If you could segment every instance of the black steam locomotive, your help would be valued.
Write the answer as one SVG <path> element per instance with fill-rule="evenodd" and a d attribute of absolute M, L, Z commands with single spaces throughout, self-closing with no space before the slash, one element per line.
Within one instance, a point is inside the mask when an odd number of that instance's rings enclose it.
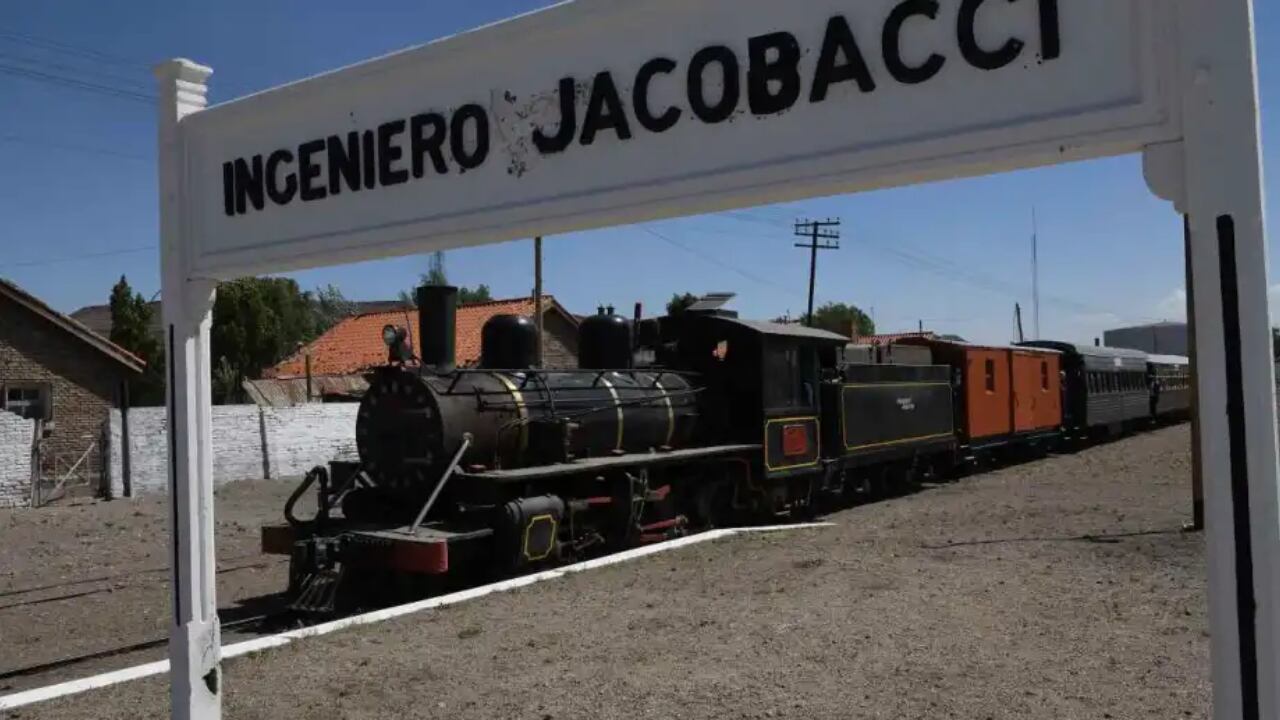
<path fill-rule="evenodd" d="M 290 591 L 297 611 L 327 612 L 549 564 L 676 537 L 696 529 L 753 520 L 809 517 L 824 500 L 870 493 L 915 476 L 946 473 L 973 455 L 966 424 L 964 374 L 950 364 L 937 364 L 929 347 L 872 349 L 866 359 L 842 336 L 806 327 L 749 321 L 720 308 L 726 298 L 704 300 L 676 316 L 633 321 L 602 311 L 580 323 L 577 370 L 535 370 L 538 335 L 528 318 L 498 315 L 484 326 L 479 368 L 453 367 L 456 294 L 452 288 L 428 287 L 418 290 L 417 358 L 404 328 L 386 327 L 389 362 L 371 372 L 355 426 L 360 462 L 334 462 L 309 474 L 285 507 L 288 525 L 263 528 L 264 551 L 291 555 Z M 312 519 L 297 519 L 293 506 L 314 485 L 319 508 Z"/>

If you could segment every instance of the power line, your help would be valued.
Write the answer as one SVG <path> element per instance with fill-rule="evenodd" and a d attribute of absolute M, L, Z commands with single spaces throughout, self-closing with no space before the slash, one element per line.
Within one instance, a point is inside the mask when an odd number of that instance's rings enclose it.
<path fill-rule="evenodd" d="M 153 105 L 157 100 L 157 96 L 123 88 L 92 82 L 88 80 L 78 79 L 17 66 L 0 63 L 0 73 L 7 74 L 35 81 L 99 93 L 116 97 L 122 99 Z"/>
<path fill-rule="evenodd" d="M 145 92 L 153 87 L 152 83 L 147 80 L 128 77 L 103 72 L 94 68 L 80 67 L 54 62 L 47 60 L 0 52 L 0 59 L 24 64 L 37 71 L 43 71 L 55 70 L 70 74 L 72 78 L 87 75 L 96 75 L 100 81 L 111 81 L 128 85 L 130 90 Z"/>
<path fill-rule="evenodd" d="M 705 261 L 723 268 L 754 282 L 773 287 L 786 293 L 790 296 L 794 296 L 794 290 L 772 280 L 759 276 L 727 263 L 713 255 L 685 245 L 645 225 L 637 225 L 639 229 L 675 247 L 700 258 Z"/>
<path fill-rule="evenodd" d="M 150 163 L 154 162 L 156 158 L 138 154 L 128 153 L 107 149 L 82 145 L 63 143 L 44 139 L 14 135 L 0 135 L 0 143 L 6 143 L 38 147 L 48 147 L 78 153 L 84 152 Z"/>
<path fill-rule="evenodd" d="M 28 34 L 5 30 L 0 30 L 0 37 L 19 43 L 52 51 L 80 57 L 123 67 L 140 68 L 146 71 L 150 70 L 149 65 L 143 61 L 115 56 L 92 49 L 39 37 Z"/>
<path fill-rule="evenodd" d="M 40 260 L 15 262 L 0 264 L 0 269 L 36 267 L 90 259 L 118 256 L 156 250 L 157 245 L 150 245 L 93 253 L 84 253 L 73 256 Z"/>
<path fill-rule="evenodd" d="M 912 251 L 869 244 L 868 248 L 890 256 L 904 264 L 955 282 L 965 284 L 1008 297 L 1019 298 L 1026 296 L 1029 288 L 1000 279 L 982 272 L 966 268 L 953 261 L 933 255 L 904 243 L 897 243 Z M 1088 304 L 1062 295 L 1046 294 L 1041 291 L 1039 299 L 1076 312 L 1101 314 L 1106 313 L 1120 315 L 1114 311 Z M 785 224 L 780 218 L 775 222 L 765 220 L 742 211 L 731 211 L 720 214 L 740 220 L 775 227 Z M 1128 316 L 1131 320 L 1150 321 L 1150 317 Z M 765 214 L 768 208 L 752 208 L 755 213 Z"/>

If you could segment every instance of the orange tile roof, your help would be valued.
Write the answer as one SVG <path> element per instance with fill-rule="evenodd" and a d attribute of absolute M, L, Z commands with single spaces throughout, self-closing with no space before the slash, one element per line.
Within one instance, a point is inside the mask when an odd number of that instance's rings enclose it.
<path fill-rule="evenodd" d="M 387 324 L 407 327 L 417 349 L 418 311 L 412 307 L 401 310 L 363 314 L 345 319 L 291 357 L 264 372 L 263 377 L 280 379 L 306 376 L 306 355 L 312 356 L 312 376 L 355 374 L 387 362 L 388 350 L 382 338 L 382 330 Z M 462 367 L 476 364 L 480 357 L 482 327 L 491 317 L 501 314 L 532 316 L 535 311 L 533 298 L 527 297 L 464 306 L 457 308 L 455 362 Z M 552 296 L 544 296 L 544 309 L 559 312 L 576 324 L 576 320 Z"/>

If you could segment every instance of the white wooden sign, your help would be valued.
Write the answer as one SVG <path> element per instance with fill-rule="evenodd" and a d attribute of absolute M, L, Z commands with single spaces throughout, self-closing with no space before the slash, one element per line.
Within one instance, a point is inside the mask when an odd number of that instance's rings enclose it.
<path fill-rule="evenodd" d="M 1209 571 L 1215 717 L 1224 720 L 1280 718 L 1280 518 L 1277 485 L 1277 438 L 1251 0 L 576 0 L 499 24 L 205 110 L 207 68 L 180 59 L 160 66 L 160 177 L 164 312 L 168 338 L 175 623 L 171 643 L 173 714 L 203 720 L 219 717 L 222 690 L 214 581 L 209 326 L 216 279 L 402 254 L 1140 151 L 1151 188 L 1189 216 Z"/>
<path fill-rule="evenodd" d="M 187 195 L 194 271 L 222 276 L 423 251 L 422 239 L 446 247 L 642 220 L 696 211 L 831 193 L 1126 151 L 1178 136 L 1167 62 L 1159 57 L 1162 20 L 1149 3 L 1108 0 L 849 0 L 697 2 L 578 1 L 207 110 L 184 123 L 190 185 Z"/>

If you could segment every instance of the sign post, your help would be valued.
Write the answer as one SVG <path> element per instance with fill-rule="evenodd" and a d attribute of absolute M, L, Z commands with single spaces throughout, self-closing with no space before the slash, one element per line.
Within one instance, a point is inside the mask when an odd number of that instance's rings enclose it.
<path fill-rule="evenodd" d="M 168 375 L 167 392 L 171 518 L 171 586 L 173 613 L 169 647 L 172 715 L 180 720 L 215 720 L 220 717 L 220 636 L 216 600 L 212 466 L 210 344 L 211 312 L 215 287 L 212 281 L 193 277 L 189 238 L 190 219 L 185 213 L 187 167 L 183 143 L 183 119 L 206 107 L 206 81 L 213 71 L 185 60 L 174 60 L 157 67 L 155 73 L 159 83 L 159 166 L 162 297 Z"/>
<path fill-rule="evenodd" d="M 1149 151 L 1148 166 L 1153 189 L 1189 216 L 1194 318 L 1200 452 L 1204 480 L 1208 560 L 1214 718 L 1251 720 L 1280 717 L 1280 516 L 1277 512 L 1277 422 L 1268 284 L 1252 4 L 1248 1 L 1186 0 L 1177 4 L 1180 56 L 1174 76 L 1182 88 L 1182 143 Z"/>
<path fill-rule="evenodd" d="M 1202 461 L 1205 476 L 1215 717 L 1224 720 L 1280 717 L 1280 519 L 1277 512 L 1277 447 L 1251 0 L 817 0 L 795 4 L 770 0 L 578 0 L 201 111 L 209 70 L 182 60 L 161 66 L 160 162 L 164 313 L 168 335 L 174 552 L 173 698 L 175 718 L 217 718 L 220 692 L 214 588 L 208 328 L 215 280 L 509 240 L 1129 153 L 1143 153 L 1150 188 L 1190 217 Z"/>

